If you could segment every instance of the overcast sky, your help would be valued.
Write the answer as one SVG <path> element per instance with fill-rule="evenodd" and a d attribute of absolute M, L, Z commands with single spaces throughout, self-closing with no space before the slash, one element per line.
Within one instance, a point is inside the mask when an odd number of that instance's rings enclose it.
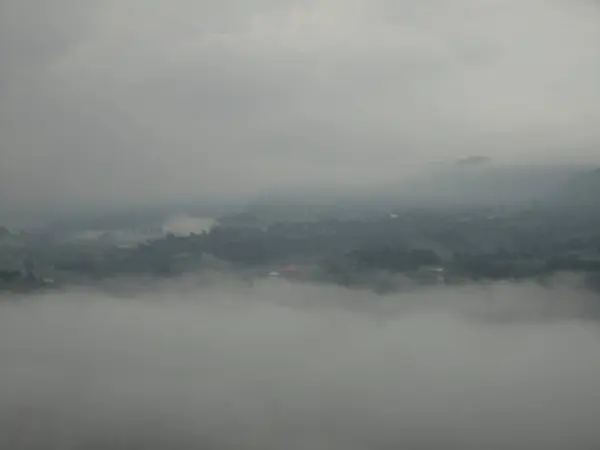
<path fill-rule="evenodd" d="M 0 203 L 33 208 L 45 205 L 168 200 L 174 198 L 247 194 L 287 184 L 330 181 L 340 184 L 388 180 L 415 164 L 482 154 L 499 161 L 600 161 L 600 4 L 592 0 L 131 0 L 0 0 Z"/>

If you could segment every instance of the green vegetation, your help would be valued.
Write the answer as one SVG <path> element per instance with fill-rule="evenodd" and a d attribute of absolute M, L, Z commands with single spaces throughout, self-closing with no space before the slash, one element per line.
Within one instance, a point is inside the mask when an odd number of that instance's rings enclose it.
<path fill-rule="evenodd" d="M 206 270 L 241 273 L 245 276 L 266 276 L 271 273 L 295 279 L 336 283 L 348 286 L 365 286 L 384 291 L 410 284 L 451 283 L 468 280 L 533 279 L 564 271 L 580 272 L 592 287 L 600 286 L 600 217 L 598 205 L 563 202 L 575 192 L 598 192 L 598 172 L 593 172 L 565 187 L 555 202 L 520 208 L 458 207 L 400 208 L 385 212 L 306 219 L 311 215 L 305 210 L 304 219 L 283 220 L 266 207 L 222 217 L 210 231 L 182 236 L 168 234 L 132 245 L 120 245 L 101 232 L 97 238 L 80 241 L 69 239 L 55 229 L 46 232 L 13 234 L 5 228 L 0 228 L 0 288 L 11 288 L 17 283 L 40 287 L 42 279 L 55 279 L 65 283 L 122 276 L 169 277 Z M 298 266 L 293 272 L 282 269 L 289 265 Z"/>

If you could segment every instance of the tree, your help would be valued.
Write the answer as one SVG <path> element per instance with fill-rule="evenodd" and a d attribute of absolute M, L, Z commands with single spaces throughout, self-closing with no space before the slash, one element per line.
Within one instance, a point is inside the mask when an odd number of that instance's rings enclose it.
<path fill-rule="evenodd" d="M 432 265 L 437 265 L 441 264 L 441 259 L 433 250 L 429 249 L 414 249 L 409 252 L 408 257 L 408 262 L 411 267 L 416 269 L 423 266 Z"/>

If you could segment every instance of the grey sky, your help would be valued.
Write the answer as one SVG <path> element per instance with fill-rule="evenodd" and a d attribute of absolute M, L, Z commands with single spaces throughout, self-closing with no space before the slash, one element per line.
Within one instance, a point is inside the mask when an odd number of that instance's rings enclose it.
<path fill-rule="evenodd" d="M 246 194 L 287 184 L 330 181 L 340 185 L 388 180 L 417 163 L 484 153 L 498 161 L 600 161 L 600 8 L 597 2 L 580 0 L 393 0 L 260 0 L 251 2 L 239 0 L 89 0 L 0 0 L 0 203 L 35 208 L 42 205 L 143 202 L 204 195 L 218 196 Z"/>

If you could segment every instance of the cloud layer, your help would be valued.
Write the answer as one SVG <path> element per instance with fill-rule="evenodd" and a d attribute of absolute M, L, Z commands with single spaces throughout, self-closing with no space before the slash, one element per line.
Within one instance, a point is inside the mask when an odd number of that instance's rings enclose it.
<path fill-rule="evenodd" d="M 205 196 L 234 196 L 290 184 L 328 183 L 344 186 L 394 179 L 424 162 L 483 153 L 501 161 L 564 160 L 597 161 L 599 137 L 596 124 L 600 121 L 598 4 L 592 1 L 526 0 L 454 1 L 319 0 L 241 2 L 237 1 L 142 0 L 28 2 L 3 0 L 1 15 L 3 75 L 0 79 L 0 201 L 6 205 L 123 204 Z"/>
<path fill-rule="evenodd" d="M 212 286 L 174 285 L 153 286 L 147 292 L 138 287 L 130 298 L 98 292 L 79 291 L 7 301 L 0 305 L 0 409 L 3 445 L 15 449 L 15 442 L 28 442 L 29 448 L 103 448 L 358 449 L 414 448 L 441 449 L 595 449 L 600 443 L 597 418 L 600 413 L 600 337 L 587 295 L 567 287 L 543 288 L 524 284 L 427 291 L 384 297 L 357 291 L 269 282 L 251 288 L 219 283 Z"/>

